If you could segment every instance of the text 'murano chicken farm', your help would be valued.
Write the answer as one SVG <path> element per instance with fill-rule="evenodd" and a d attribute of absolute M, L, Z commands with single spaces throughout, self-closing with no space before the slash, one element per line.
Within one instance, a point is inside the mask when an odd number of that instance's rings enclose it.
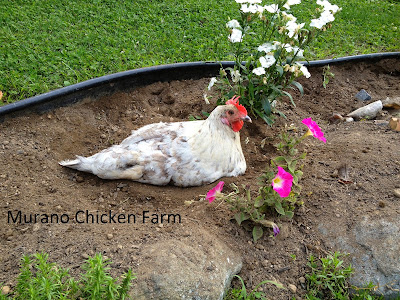
<path fill-rule="evenodd" d="M 78 210 L 74 213 L 70 214 L 64 213 L 27 213 L 20 210 L 16 211 L 8 211 L 7 219 L 7 223 L 11 224 L 34 224 L 38 223 L 45 224 L 66 224 L 70 223 L 85 224 L 178 224 L 182 223 L 181 215 L 176 213 L 153 213 L 147 210 L 144 210 L 140 213 L 117 213 L 110 210 L 105 212 L 82 210 Z"/>

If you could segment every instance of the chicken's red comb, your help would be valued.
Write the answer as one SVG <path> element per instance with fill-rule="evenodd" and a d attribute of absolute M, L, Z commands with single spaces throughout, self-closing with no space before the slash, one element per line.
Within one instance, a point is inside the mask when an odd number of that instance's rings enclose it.
<path fill-rule="evenodd" d="M 245 107 L 244 106 L 239 104 L 239 100 L 240 96 L 235 96 L 233 97 L 225 103 L 228 105 L 231 104 L 236 106 L 237 108 L 242 114 L 247 115 L 247 111 Z"/>

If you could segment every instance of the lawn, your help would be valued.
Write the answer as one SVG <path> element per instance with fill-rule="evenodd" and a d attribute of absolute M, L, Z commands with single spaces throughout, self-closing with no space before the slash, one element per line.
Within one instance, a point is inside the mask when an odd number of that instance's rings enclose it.
<path fill-rule="evenodd" d="M 234 0 L 187 0 L 177 1 L 163 0 L 151 1 L 147 0 L 125 1 L 103 0 L 54 0 L 50 1 L 36 0 L 0 0 L 0 89 L 4 95 L 1 104 L 15 101 L 89 79 L 121 71 L 155 65 L 187 61 L 208 61 L 229 60 L 229 46 L 225 24 L 228 20 L 239 16 L 238 5 Z M 338 13 L 332 29 L 325 32 L 312 44 L 306 53 L 307 59 L 317 59 L 367 53 L 400 51 L 400 2 L 384 0 L 331 0 L 343 9 Z M 293 13 L 301 20 L 309 20 L 316 6 L 314 0 L 303 0 L 303 3 L 293 8 Z"/>

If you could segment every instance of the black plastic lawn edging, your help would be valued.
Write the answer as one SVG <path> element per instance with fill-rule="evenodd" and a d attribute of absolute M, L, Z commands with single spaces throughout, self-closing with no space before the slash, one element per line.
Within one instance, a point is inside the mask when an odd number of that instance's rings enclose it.
<path fill-rule="evenodd" d="M 92 99 L 96 99 L 100 97 L 110 95 L 118 91 L 128 91 L 140 86 L 148 85 L 158 81 L 162 82 L 175 80 L 196 79 L 207 77 L 217 76 L 221 67 L 225 68 L 234 66 L 234 62 L 228 61 L 222 62 L 194 62 L 170 64 L 136 69 L 108 75 L 92 79 L 22 100 L 0 107 L 0 123 L 7 116 L 14 116 L 18 113 L 27 112 L 32 112 L 41 113 L 58 107 L 65 106 L 75 103 L 87 98 Z M 388 53 L 380 53 L 352 56 L 314 61 L 304 62 L 307 67 L 319 67 L 327 65 L 335 65 L 345 63 L 372 62 L 392 58 L 400 58 L 400 52 L 392 52 Z"/>

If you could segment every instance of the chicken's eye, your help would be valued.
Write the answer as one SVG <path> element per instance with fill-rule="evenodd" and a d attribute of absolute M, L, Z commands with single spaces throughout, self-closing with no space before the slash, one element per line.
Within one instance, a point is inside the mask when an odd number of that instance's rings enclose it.
<path fill-rule="evenodd" d="M 233 115 L 235 113 L 231 110 L 229 110 L 228 113 L 229 115 Z"/>

